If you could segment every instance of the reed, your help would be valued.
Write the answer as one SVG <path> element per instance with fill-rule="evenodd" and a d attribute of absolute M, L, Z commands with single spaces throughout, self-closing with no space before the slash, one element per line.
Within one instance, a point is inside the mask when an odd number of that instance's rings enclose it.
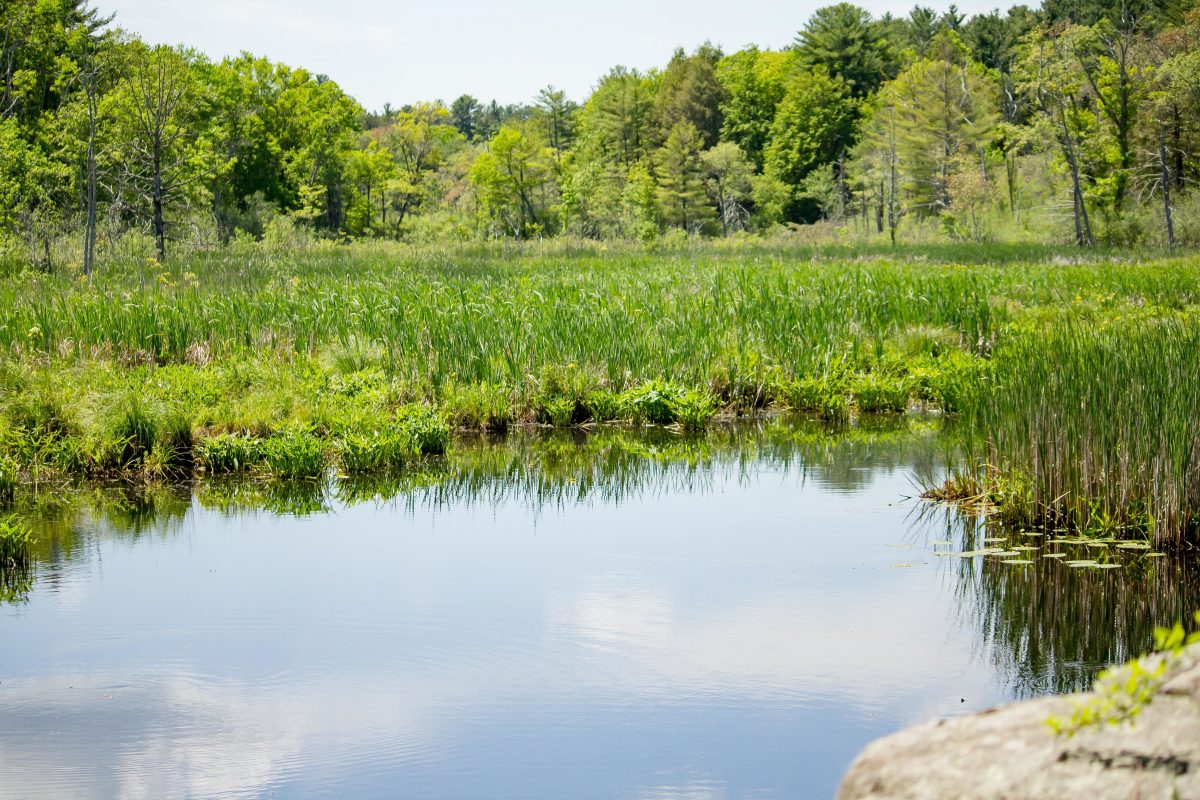
<path fill-rule="evenodd" d="M 1200 319 L 1192 312 L 1105 320 L 1074 319 L 1051 327 L 1031 328 L 1012 335 L 994 355 L 990 385 L 979 396 L 970 413 L 973 479 L 1004 515 L 1022 524 L 1066 528 L 1104 535 L 1151 535 L 1159 546 L 1197 543 L 1200 525 Z"/>

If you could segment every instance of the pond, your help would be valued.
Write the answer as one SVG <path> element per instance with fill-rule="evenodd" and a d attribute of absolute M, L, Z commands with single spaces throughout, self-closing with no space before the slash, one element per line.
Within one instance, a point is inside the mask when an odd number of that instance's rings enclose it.
<path fill-rule="evenodd" d="M 391 478 L 292 485 L 225 482 L 150 489 L 88 487 L 41 497 L 18 508 L 39 534 L 35 563 L 25 585 L 10 576 L 7 601 L 0 606 L 0 796 L 17 797 L 767 798 L 830 797 L 849 762 L 871 739 L 925 719 L 966 714 L 1018 697 L 1083 687 L 1100 667 L 1151 646 L 1153 629 L 1200 608 L 1200 568 L 1183 559 L 1107 549 L 1118 569 L 1074 569 L 1044 554 L 1071 546 L 997 529 L 916 500 L 918 476 L 942 471 L 949 448 L 936 420 L 905 418 L 836 430 L 778 419 L 717 429 L 698 439 L 663 431 L 517 432 L 499 441 L 459 441 L 450 456 Z M 935 553 L 976 549 L 994 535 L 1035 548 L 1027 565 Z"/>

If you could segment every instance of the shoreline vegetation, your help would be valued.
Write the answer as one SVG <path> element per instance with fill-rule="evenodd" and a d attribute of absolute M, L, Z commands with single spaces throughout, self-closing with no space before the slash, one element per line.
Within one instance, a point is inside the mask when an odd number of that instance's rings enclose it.
<path fill-rule="evenodd" d="M 1200 522 L 1200 327 L 1200 265 L 1194 257 L 1140 258 L 1119 251 L 1084 253 L 1037 247 L 903 247 L 887 254 L 729 243 L 669 249 L 555 243 L 448 250 L 377 244 L 284 249 L 250 245 L 194 254 L 167 265 L 136 259 L 89 277 L 21 271 L 0 280 L 0 501 L 10 499 L 16 484 L 76 477 L 153 481 L 187 475 L 249 472 L 282 478 L 313 477 L 332 467 L 347 474 L 387 471 L 446 450 L 458 431 L 505 431 L 510 425 L 586 426 L 613 422 L 701 430 L 715 417 L 788 411 L 837 423 L 865 414 L 937 409 L 957 417 L 964 465 L 928 494 L 999 514 L 1017 524 L 1150 540 L 1161 548 L 1195 543 Z"/>

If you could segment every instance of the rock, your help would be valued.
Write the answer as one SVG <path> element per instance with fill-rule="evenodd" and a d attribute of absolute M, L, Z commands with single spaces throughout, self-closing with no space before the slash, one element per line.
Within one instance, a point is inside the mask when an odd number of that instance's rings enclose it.
<path fill-rule="evenodd" d="M 1041 698 L 985 711 L 970 717 L 925 723 L 873 742 L 861 753 L 844 776 L 837 800 L 1052 800 L 1062 798 L 1104 800 L 1200 800 L 1200 646 L 1192 646 L 1152 701 L 1132 723 L 1085 728 L 1072 736 L 1056 736 L 1045 722 L 1051 717 L 1069 718 L 1074 704 L 1094 697 L 1093 693 Z"/>

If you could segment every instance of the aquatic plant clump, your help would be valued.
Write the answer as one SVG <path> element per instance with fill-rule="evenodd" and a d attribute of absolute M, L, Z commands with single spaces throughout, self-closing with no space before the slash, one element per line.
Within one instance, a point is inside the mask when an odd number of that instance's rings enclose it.
<path fill-rule="evenodd" d="M 995 352 L 991 382 L 970 411 L 966 471 L 926 493 L 930 497 L 974 504 L 1021 525 L 1070 528 L 1096 536 L 1151 537 L 1158 546 L 1196 541 L 1200 522 L 1200 334 L 1197 316 L 1189 311 L 1161 317 L 1072 322 L 1016 332 Z"/>
<path fill-rule="evenodd" d="M 0 520 L 0 572 L 11 570 L 23 570 L 29 566 L 31 555 L 31 548 L 34 542 L 34 537 L 30 528 L 16 518 L 12 517 Z"/>

